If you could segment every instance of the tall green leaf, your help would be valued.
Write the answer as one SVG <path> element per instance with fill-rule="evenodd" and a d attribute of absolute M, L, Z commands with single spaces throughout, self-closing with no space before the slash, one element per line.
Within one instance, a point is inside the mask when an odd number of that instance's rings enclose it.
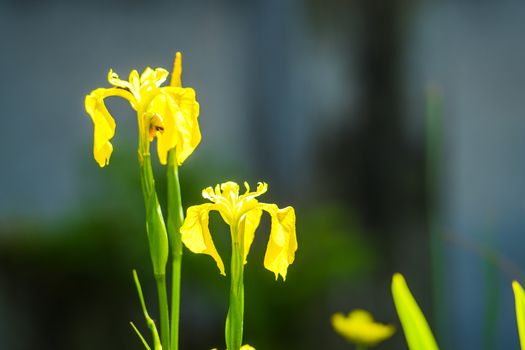
<path fill-rule="evenodd" d="M 517 281 L 513 281 L 512 286 L 514 291 L 515 299 L 515 304 L 517 324 L 519 334 L 521 349 L 525 349 L 525 293 L 521 285 Z"/>
<path fill-rule="evenodd" d="M 404 278 L 401 274 L 397 273 L 393 275 L 392 284 L 392 293 L 396 309 L 401 322 L 408 345 L 410 350 L 438 350 L 437 344 L 425 318 L 409 289 Z"/>

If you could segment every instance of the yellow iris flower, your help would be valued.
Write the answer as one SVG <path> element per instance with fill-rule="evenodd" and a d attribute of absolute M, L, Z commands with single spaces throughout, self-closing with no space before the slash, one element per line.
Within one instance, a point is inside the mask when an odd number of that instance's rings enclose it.
<path fill-rule="evenodd" d="M 373 346 L 391 337 L 395 331 L 395 327 L 392 325 L 387 325 L 374 322 L 372 315 L 368 311 L 358 309 L 351 312 L 346 317 L 341 313 L 337 313 L 332 316 L 332 324 L 336 332 L 343 336 L 349 341 L 356 344 L 367 346 Z"/>
<path fill-rule="evenodd" d="M 242 350 L 256 350 L 255 348 L 247 344 L 245 345 L 244 345 L 239 349 Z M 217 348 L 213 348 L 215 349 L 211 349 L 214 350 L 218 350 Z"/>
<path fill-rule="evenodd" d="M 276 280 L 280 274 L 285 281 L 288 266 L 293 263 L 297 246 L 295 223 L 295 210 L 291 207 L 280 209 L 274 204 L 259 203 L 256 198 L 267 191 L 267 184 L 259 183 L 255 191 L 251 193 L 249 186 L 245 181 L 246 193 L 239 196 L 239 185 L 233 182 L 226 182 L 213 188 L 209 187 L 203 190 L 202 196 L 212 202 L 194 206 L 188 208 L 186 218 L 181 228 L 182 241 L 192 252 L 210 255 L 216 262 L 221 274 L 225 275 L 224 264 L 215 247 L 208 227 L 209 219 L 209 212 L 213 210 L 218 211 L 225 222 L 230 226 L 232 234 L 232 242 L 241 249 L 244 264 L 254 238 L 255 231 L 259 225 L 262 211 L 268 212 L 271 217 L 271 230 L 264 261 L 265 268 L 275 273 Z"/>
<path fill-rule="evenodd" d="M 115 133 L 116 123 L 104 104 L 104 98 L 111 96 L 119 96 L 129 101 L 133 109 L 137 112 L 139 132 L 139 153 L 141 158 L 149 153 L 149 143 L 157 136 L 157 150 L 161 164 L 167 164 L 167 154 L 170 149 L 176 148 L 176 158 L 179 165 L 190 155 L 200 142 L 201 136 L 197 119 L 199 114 L 199 105 L 196 100 L 195 91 L 191 88 L 185 88 L 181 87 L 182 57 L 179 51 L 174 59 L 174 67 L 170 86 L 161 87 L 169 75 L 168 71 L 162 68 L 153 69 L 148 66 L 141 75 L 134 69 L 130 74 L 128 80 L 121 80 L 117 74 L 110 70 L 108 74 L 108 81 L 114 87 L 94 89 L 85 99 L 85 109 L 92 119 L 94 124 L 94 146 L 93 151 L 95 160 L 102 167 L 108 164 L 113 148 L 110 141 Z"/>

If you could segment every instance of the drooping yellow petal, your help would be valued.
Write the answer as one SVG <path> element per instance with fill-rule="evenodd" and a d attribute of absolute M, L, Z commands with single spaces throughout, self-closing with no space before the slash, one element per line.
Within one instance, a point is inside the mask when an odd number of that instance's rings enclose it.
<path fill-rule="evenodd" d="M 165 87 L 160 89 L 159 94 L 153 98 L 148 107 L 149 112 L 162 114 L 165 126 L 164 133 L 158 135 L 158 139 L 157 150 L 161 164 L 166 164 L 167 160 L 167 154 L 170 149 L 176 147 L 176 157 L 178 165 L 181 165 L 194 150 L 200 142 L 201 136 L 198 121 L 199 109 L 199 105 L 195 98 L 195 91 L 190 88 L 183 88 Z"/>
<path fill-rule="evenodd" d="M 180 110 L 180 113 L 175 114 L 175 123 L 177 131 L 176 150 L 176 156 L 178 164 L 181 165 L 195 149 L 201 140 L 201 136 L 198 119 L 200 107 L 196 99 L 196 95 L 195 90 L 188 88 L 177 88 L 167 87 L 166 90 L 177 104 Z"/>
<path fill-rule="evenodd" d="M 395 331 L 395 327 L 393 326 L 374 322 L 372 315 L 368 311 L 358 309 L 351 312 L 346 317 L 341 313 L 337 313 L 332 316 L 332 325 L 337 333 L 338 333 L 344 337 L 349 341 L 358 344 L 368 346 L 373 346 L 391 337 Z"/>
<path fill-rule="evenodd" d="M 102 99 L 99 99 L 91 94 L 91 95 L 86 96 L 85 105 L 86 110 L 91 117 L 94 124 L 94 140 L 93 155 L 100 167 L 103 167 L 109 163 L 109 160 L 113 150 L 113 147 L 110 141 L 114 136 L 116 125 L 114 120 L 105 106 Z"/>
<path fill-rule="evenodd" d="M 404 278 L 401 274 L 397 273 L 393 275 L 392 284 L 392 293 L 396 309 L 403 328 L 406 339 L 410 350 L 438 350 L 437 344 L 429 326 L 422 312 L 409 289 Z"/>
<path fill-rule="evenodd" d="M 295 223 L 296 220 L 294 208 L 290 207 L 280 209 L 274 204 L 261 204 L 261 207 L 271 215 L 271 230 L 264 261 L 265 268 L 273 272 L 277 280 L 279 274 L 285 281 L 288 266 L 293 263 L 295 256 L 295 252 L 297 248 L 296 230 Z"/>
<path fill-rule="evenodd" d="M 225 276 L 224 264 L 215 247 L 209 230 L 209 211 L 215 209 L 213 204 L 207 203 L 206 204 L 198 205 L 188 208 L 185 220 L 180 230 L 182 238 L 182 241 L 186 247 L 194 253 L 207 254 L 211 256 L 216 262 L 221 274 Z"/>
<path fill-rule="evenodd" d="M 181 113 L 176 115 L 176 121 L 178 128 L 178 136 L 176 152 L 176 156 L 178 164 L 181 165 L 193 152 L 200 142 L 201 140 L 201 135 L 198 120 L 200 110 L 200 106 L 196 100 L 196 95 L 195 90 L 188 88 L 184 88 L 182 94 L 175 97 L 179 97 L 178 103 Z"/>
<path fill-rule="evenodd" d="M 110 142 L 114 135 L 116 126 L 115 121 L 107 109 L 104 103 L 104 99 L 109 96 L 120 96 L 130 101 L 132 107 L 136 108 L 136 101 L 132 94 L 125 90 L 118 88 L 112 88 L 108 89 L 100 88 L 91 92 L 85 99 L 85 107 L 86 111 L 90 116 L 94 124 L 94 144 L 93 151 L 94 157 L 100 167 L 103 167 L 109 163 L 109 160 L 113 150 L 112 144 Z"/>
<path fill-rule="evenodd" d="M 245 214 L 241 220 L 239 227 L 239 235 L 243 236 L 244 246 L 243 250 L 244 254 L 244 264 L 248 263 L 247 262 L 247 256 L 254 239 L 255 232 L 259 224 L 262 213 L 262 209 L 252 209 Z"/>
<path fill-rule="evenodd" d="M 521 350 L 525 349 L 525 293 L 521 285 L 517 281 L 513 281 L 512 284 L 513 289 L 515 298 L 515 309 L 517 322 L 517 326 L 519 335 Z"/>

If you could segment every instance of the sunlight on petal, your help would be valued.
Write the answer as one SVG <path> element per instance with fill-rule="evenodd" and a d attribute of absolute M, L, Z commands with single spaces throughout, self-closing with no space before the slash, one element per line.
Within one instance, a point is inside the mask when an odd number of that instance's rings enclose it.
<path fill-rule="evenodd" d="M 180 230 L 182 237 L 182 241 L 186 247 L 194 253 L 210 255 L 216 262 L 221 274 L 225 276 L 225 270 L 223 262 L 214 245 L 209 229 L 209 214 L 210 210 L 214 210 L 214 205 L 208 203 L 188 208 L 186 218 Z"/>

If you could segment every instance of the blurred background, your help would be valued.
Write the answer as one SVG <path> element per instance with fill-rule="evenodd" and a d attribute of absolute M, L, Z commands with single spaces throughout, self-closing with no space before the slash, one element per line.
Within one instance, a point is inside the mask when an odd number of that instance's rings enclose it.
<path fill-rule="evenodd" d="M 259 228 L 245 273 L 246 293 L 245 341 L 261 349 L 353 349 L 352 345 L 332 331 L 330 315 L 365 307 L 381 322 L 397 324 L 399 332 L 377 349 L 407 348 L 390 294 L 391 275 L 402 271 L 443 349 L 518 349 L 511 279 L 524 281 L 525 177 L 525 80 L 524 1 L 261 0 L 246 1 L 90 0 L 1 0 L 0 5 L 0 103 L 1 109 L 0 170 L 0 349 L 142 349 L 142 345 L 128 324 L 131 320 L 147 333 L 130 273 L 138 268 L 152 315 L 156 313 L 154 281 L 151 276 L 136 155 L 136 120 L 126 101 L 110 98 L 107 103 L 118 124 L 110 166 L 100 169 L 92 157 L 93 125 L 83 106 L 84 96 L 97 87 L 107 87 L 106 75 L 110 67 L 125 78 L 132 68 L 170 67 L 176 50 L 184 53 L 183 85 L 195 88 L 201 108 L 202 143 L 180 170 L 184 205 L 200 204 L 202 188 L 226 181 L 269 182 L 269 191 L 261 200 L 296 207 L 299 248 L 286 282 L 278 281 L 262 265 L 270 218 Z M 219 275 L 211 257 L 184 252 L 181 337 L 182 349 L 224 348 L 223 329 L 227 309 L 228 279 Z M 228 229 L 216 215 L 210 222 L 216 244 L 225 261 L 229 253 Z M 155 167 L 159 194 L 164 194 L 164 168 Z"/>

